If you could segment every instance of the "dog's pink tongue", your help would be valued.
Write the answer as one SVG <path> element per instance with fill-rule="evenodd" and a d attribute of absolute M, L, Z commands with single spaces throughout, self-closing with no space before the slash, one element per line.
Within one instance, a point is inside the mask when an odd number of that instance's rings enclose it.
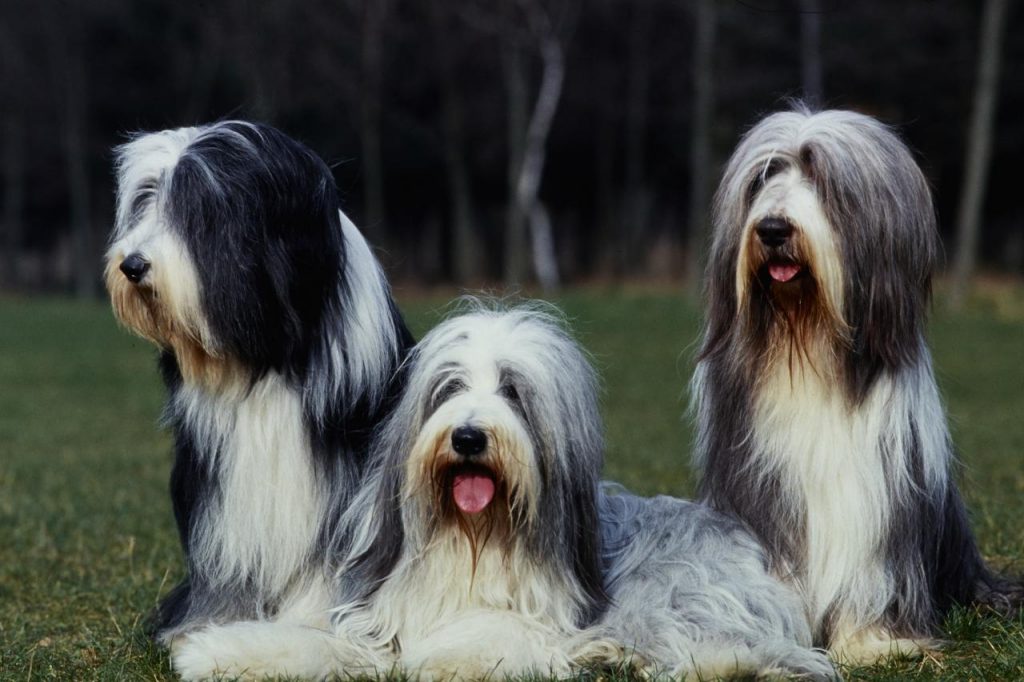
<path fill-rule="evenodd" d="M 769 267 L 769 274 L 774 281 L 781 282 L 787 282 L 794 278 L 801 270 L 801 266 L 794 264 L 771 264 Z"/>
<path fill-rule="evenodd" d="M 454 478 L 453 485 L 453 495 L 456 504 L 461 511 L 470 514 L 475 514 L 484 510 L 493 498 L 495 490 L 494 480 L 486 474 L 477 472 L 458 473 Z"/>

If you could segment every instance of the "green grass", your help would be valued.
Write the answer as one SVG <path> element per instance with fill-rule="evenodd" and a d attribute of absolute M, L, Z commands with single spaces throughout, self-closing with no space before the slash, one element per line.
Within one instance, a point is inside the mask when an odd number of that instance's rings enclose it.
<path fill-rule="evenodd" d="M 170 440 L 157 426 L 163 396 L 150 347 L 117 328 L 106 305 L 50 300 L 0 300 L 0 679 L 170 679 L 167 657 L 142 635 L 142 618 L 181 573 L 181 560 L 165 485 L 170 466 Z M 592 352 L 603 378 L 608 441 L 606 475 L 642 493 L 693 494 L 693 480 L 687 466 L 691 433 L 683 417 L 698 314 L 672 292 L 593 291 L 568 293 L 560 299 L 584 345 Z M 962 316 L 939 314 L 931 329 L 936 365 L 957 442 L 967 465 L 965 489 L 984 552 L 997 565 L 1024 569 L 1024 314 L 1024 292 L 1015 291 L 1011 308 L 979 303 Z M 851 679 L 1024 680 L 1024 622 L 1009 623 L 962 609 L 949 617 L 950 644 L 938 659 L 845 671 Z M 401 296 L 402 307 L 418 335 L 436 323 L 445 301 Z"/>

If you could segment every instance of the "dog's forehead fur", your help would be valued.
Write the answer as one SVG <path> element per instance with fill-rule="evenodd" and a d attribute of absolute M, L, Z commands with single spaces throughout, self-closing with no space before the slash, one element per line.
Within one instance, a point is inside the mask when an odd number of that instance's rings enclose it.
<path fill-rule="evenodd" d="M 921 205 L 930 206 L 931 198 L 926 179 L 906 146 L 892 130 L 873 118 L 852 111 L 828 111 L 813 113 L 803 108 L 769 115 L 746 133 L 729 161 L 716 198 L 717 212 L 721 220 L 716 231 L 716 242 L 735 237 L 735 230 L 742 229 L 743 217 L 750 208 L 754 190 L 780 168 L 795 168 L 814 183 L 822 203 L 833 206 L 848 219 L 876 204 L 875 210 L 889 212 L 889 220 L 833 220 L 837 229 L 877 231 L 880 238 L 899 223 L 899 213 L 912 211 L 924 219 L 909 222 L 905 229 L 912 232 L 895 234 L 897 240 L 923 240 L 917 247 L 930 253 L 935 247 L 934 218 L 927 220 L 930 211 L 920 212 Z"/>
<path fill-rule="evenodd" d="M 449 319 L 423 337 L 413 354 L 414 368 L 412 382 L 429 382 L 433 379 L 458 376 L 465 382 L 469 377 L 476 384 L 473 388 L 499 388 L 504 380 L 514 377 L 529 377 L 530 382 L 552 387 L 561 386 L 568 388 L 580 382 L 593 383 L 593 373 L 583 352 L 562 329 L 556 317 L 538 310 L 525 309 L 504 312 L 493 310 L 478 310 Z"/>

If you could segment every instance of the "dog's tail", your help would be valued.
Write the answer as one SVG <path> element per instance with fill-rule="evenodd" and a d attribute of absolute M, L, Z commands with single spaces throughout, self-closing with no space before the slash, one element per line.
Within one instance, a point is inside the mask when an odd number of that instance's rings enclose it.
<path fill-rule="evenodd" d="M 945 502 L 933 528 L 939 535 L 934 546 L 938 552 L 931 556 L 933 563 L 929 568 L 932 584 L 932 593 L 938 616 L 942 616 L 954 605 L 987 607 L 999 615 L 1012 618 L 1024 612 L 1024 581 L 1021 577 L 1001 573 L 993 569 L 984 559 L 972 530 L 964 503 L 955 486 L 950 485 L 946 491 Z"/>
<path fill-rule="evenodd" d="M 979 606 L 988 608 L 1001 616 L 1014 619 L 1024 613 L 1024 580 L 1019 576 L 1000 574 L 987 567 L 985 573 L 978 581 L 975 588 L 974 603 Z"/>

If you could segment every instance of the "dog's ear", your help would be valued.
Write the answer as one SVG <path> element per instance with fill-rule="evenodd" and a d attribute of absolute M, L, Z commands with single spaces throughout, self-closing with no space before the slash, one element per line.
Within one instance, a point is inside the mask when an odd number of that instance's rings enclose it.
<path fill-rule="evenodd" d="M 859 146 L 842 147 L 837 144 L 813 150 L 813 163 L 817 166 L 812 172 L 824 210 L 837 234 L 844 272 L 844 317 L 852 332 L 846 362 L 847 391 L 851 399 L 858 403 L 882 373 L 893 372 L 919 362 L 931 288 L 931 277 L 939 254 L 939 242 L 931 194 L 926 179 L 907 148 L 894 133 L 874 120 L 857 120 Z"/>
<path fill-rule="evenodd" d="M 735 326 L 739 304 L 736 298 L 736 269 L 738 265 L 743 224 L 750 206 L 751 198 L 747 189 L 750 185 L 751 170 L 743 168 L 743 155 L 738 147 L 729 161 L 713 198 L 710 240 L 704 278 L 701 285 L 703 297 L 707 304 L 703 340 L 698 359 L 705 359 L 723 351 Z M 705 248 L 705 244 L 693 244 L 692 248 Z"/>
<path fill-rule="evenodd" d="M 271 127 L 230 121 L 210 129 L 190 145 L 174 168 L 168 205 L 172 222 L 177 225 L 194 259 L 202 284 L 203 305 L 215 335 L 226 351 L 258 373 L 268 369 L 303 373 L 309 361 L 308 353 L 327 308 L 339 295 L 342 272 L 342 233 L 338 212 L 340 204 L 330 169 L 306 147 Z"/>
<path fill-rule="evenodd" d="M 719 243 L 716 237 L 716 242 L 709 256 L 706 276 L 703 283 L 704 291 L 704 298 L 707 302 L 703 342 L 699 353 L 698 360 L 706 359 L 716 355 L 725 348 L 737 322 L 738 302 L 736 298 L 736 272 L 739 256 L 739 243 Z"/>
<path fill-rule="evenodd" d="M 537 532 L 536 551 L 543 552 L 547 561 L 553 556 L 562 557 L 564 571 L 571 576 L 585 599 L 579 612 L 580 626 L 588 624 L 603 612 L 610 600 L 605 589 L 601 563 L 601 542 L 597 496 L 604 446 L 600 415 L 597 400 L 597 382 L 592 368 L 572 341 L 563 338 L 559 344 L 565 346 L 561 352 L 551 354 L 569 367 L 562 367 L 560 376 L 572 376 L 575 385 L 571 389 L 555 386 L 559 408 L 545 417 L 553 422 L 541 430 L 546 434 L 539 447 L 552 449 L 543 456 L 542 475 L 545 481 Z"/>
<path fill-rule="evenodd" d="M 580 626 L 589 624 L 601 614 L 610 602 L 605 586 L 601 563 L 601 542 L 597 493 L 599 481 L 596 473 L 577 475 L 557 492 L 565 503 L 563 527 L 568 535 L 564 540 L 571 549 L 571 570 L 576 581 L 587 598 L 580 615 Z M 593 461 L 591 456 L 581 451 L 589 447 L 601 447 L 600 443 L 578 443 L 570 446 L 569 461 Z"/>
<path fill-rule="evenodd" d="M 408 434 L 413 432 L 405 426 L 406 419 L 397 411 L 380 431 L 372 447 L 374 467 L 368 474 L 361 489 L 351 501 L 339 500 L 337 512 L 342 517 L 332 539 L 330 550 L 342 556 L 341 603 L 346 604 L 364 604 L 389 577 L 400 559 L 406 535 L 401 513 L 402 499 L 401 461 L 410 446 Z"/>

